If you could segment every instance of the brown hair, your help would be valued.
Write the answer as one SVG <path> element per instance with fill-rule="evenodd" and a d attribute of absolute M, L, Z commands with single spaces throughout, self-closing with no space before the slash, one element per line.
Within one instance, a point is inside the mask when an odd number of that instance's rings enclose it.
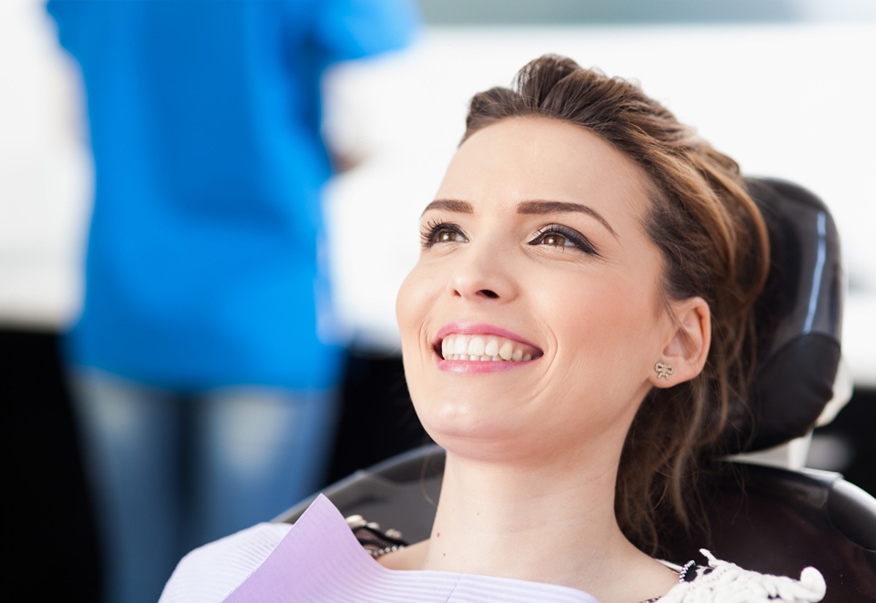
<path fill-rule="evenodd" d="M 684 528 L 701 522 L 702 510 L 694 483 L 702 466 L 716 456 L 730 408 L 744 401 L 754 363 L 754 319 L 752 306 L 765 281 L 769 263 L 767 231 L 759 211 L 747 192 L 736 162 L 717 151 L 633 83 L 581 67 L 569 58 L 547 55 L 530 62 L 517 75 L 512 89 L 499 87 L 477 94 L 471 101 L 464 140 L 481 129 L 508 117 L 543 116 L 578 125 L 601 136 L 641 166 L 652 180 L 651 207 L 644 224 L 649 235 L 662 252 L 665 268 L 662 293 L 665 300 L 701 296 L 711 307 L 712 341 L 706 365 L 699 377 L 668 389 L 652 388 L 639 409 L 625 440 L 617 479 L 615 509 L 621 527 L 634 544 L 651 553 L 659 549 L 659 525 L 674 517 Z"/>

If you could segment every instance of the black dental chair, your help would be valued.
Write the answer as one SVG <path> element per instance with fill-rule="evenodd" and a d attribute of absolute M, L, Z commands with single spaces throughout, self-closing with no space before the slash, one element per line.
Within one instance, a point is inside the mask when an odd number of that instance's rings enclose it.
<path fill-rule="evenodd" d="M 734 467 L 718 485 L 719 495 L 709 510 L 712 552 L 718 557 L 753 570 L 796 577 L 806 565 L 820 569 L 828 585 L 825 601 L 839 603 L 876 602 L 876 499 L 842 478 L 841 474 L 807 469 L 767 466 L 744 459 L 747 453 L 769 450 L 810 434 L 827 404 L 833 400 L 839 364 L 842 299 L 842 275 L 838 237 L 833 221 L 824 203 L 807 191 L 790 183 L 768 179 L 748 179 L 749 190 L 762 209 L 770 230 L 772 266 L 766 289 L 758 301 L 757 318 L 762 338 L 757 374 L 749 402 L 752 413 L 733 417 L 726 433 L 728 450 L 739 454 L 726 461 Z M 444 466 L 444 452 L 436 446 L 424 446 L 352 475 L 323 491 L 345 515 L 359 514 L 385 528 L 397 528 L 409 543 L 428 538 Z M 666 559 L 682 563 L 690 559 L 703 561 L 697 550 L 705 544 L 704 537 L 675 534 L 666 534 Z M 311 501 L 306 499 L 276 520 L 294 522 Z"/>

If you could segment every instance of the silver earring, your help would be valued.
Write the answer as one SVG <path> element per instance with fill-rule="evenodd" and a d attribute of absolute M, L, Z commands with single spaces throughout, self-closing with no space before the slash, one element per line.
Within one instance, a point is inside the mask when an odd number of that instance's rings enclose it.
<path fill-rule="evenodd" d="M 674 369 L 673 369 L 672 365 L 661 362 L 657 362 L 654 368 L 657 373 L 658 378 L 668 380 L 672 374 Z"/>

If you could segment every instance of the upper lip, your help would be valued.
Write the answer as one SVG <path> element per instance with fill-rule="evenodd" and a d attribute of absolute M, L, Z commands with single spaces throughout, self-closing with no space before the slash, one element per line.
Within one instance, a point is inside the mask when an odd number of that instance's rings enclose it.
<path fill-rule="evenodd" d="M 432 342 L 433 348 L 440 351 L 441 343 L 444 338 L 452 334 L 482 335 L 487 336 L 491 335 L 516 341 L 536 349 L 540 356 L 543 352 L 539 346 L 516 333 L 504 328 L 498 326 L 485 323 L 451 323 L 440 328 Z"/>

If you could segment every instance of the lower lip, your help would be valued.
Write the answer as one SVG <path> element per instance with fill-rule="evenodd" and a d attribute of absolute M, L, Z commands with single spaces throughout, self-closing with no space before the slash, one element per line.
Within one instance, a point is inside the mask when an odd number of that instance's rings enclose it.
<path fill-rule="evenodd" d="M 467 374 L 481 374 L 502 372 L 525 366 L 536 360 L 515 362 L 513 361 L 476 361 L 454 360 L 445 360 L 438 357 L 438 367 L 441 371 L 454 373 Z"/>

